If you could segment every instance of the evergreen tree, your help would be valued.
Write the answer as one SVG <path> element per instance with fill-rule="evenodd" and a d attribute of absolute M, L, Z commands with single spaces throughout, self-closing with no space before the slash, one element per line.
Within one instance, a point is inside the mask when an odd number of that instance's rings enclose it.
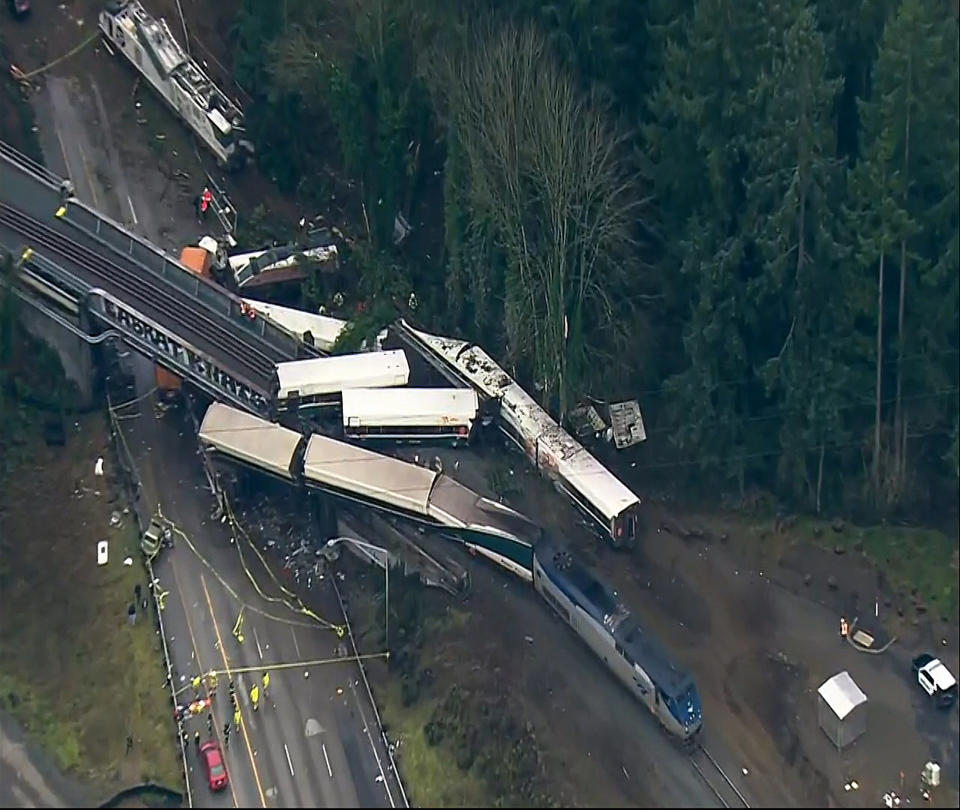
<path fill-rule="evenodd" d="M 650 123 L 643 128 L 648 166 L 660 210 L 664 275 L 671 280 L 667 318 L 685 321 L 681 349 L 683 370 L 668 381 L 671 411 L 664 415 L 677 426 L 672 439 L 685 455 L 700 457 L 703 466 L 726 472 L 743 483 L 746 471 L 741 462 L 728 463 L 726 459 L 742 457 L 746 443 L 743 418 L 748 415 L 752 398 L 751 385 L 730 385 L 727 381 L 750 377 L 749 336 L 745 310 L 744 282 L 754 271 L 754 259 L 743 236 L 741 222 L 744 201 L 745 133 L 752 119 L 748 93 L 754 82 L 757 50 L 762 35 L 756 2 L 731 3 L 726 0 L 698 0 L 681 43 L 671 38 L 665 44 L 663 77 L 650 99 Z"/>
<path fill-rule="evenodd" d="M 819 510 L 825 447 L 848 442 L 842 411 L 862 390 L 856 385 L 851 336 L 859 296 L 850 287 L 851 279 L 838 271 L 842 259 L 834 230 L 842 192 L 842 170 L 836 157 L 831 113 L 843 81 L 827 77 L 827 57 L 822 36 L 816 26 L 813 10 L 802 0 L 766 0 L 762 15 L 770 27 L 760 74 L 750 95 L 756 123 L 746 148 L 749 167 L 747 190 L 749 233 L 762 263 L 762 271 L 746 284 L 747 313 L 758 337 L 768 335 L 765 345 L 767 358 L 760 369 L 768 394 L 781 412 L 779 474 L 788 490 L 806 495 Z M 816 473 L 810 467 L 811 455 L 816 459 Z"/>
<path fill-rule="evenodd" d="M 840 155 L 852 160 L 857 157 L 859 146 L 859 120 L 857 102 L 869 94 L 872 70 L 884 26 L 896 8 L 898 0 L 816 0 L 815 9 L 826 40 L 829 73 L 843 76 L 844 81 L 837 101 L 835 115 L 837 148 Z"/>
<path fill-rule="evenodd" d="M 958 224 L 957 201 L 958 54 L 956 20 L 946 16 L 937 0 L 904 0 L 884 32 L 874 73 L 873 97 L 860 106 L 863 125 L 863 159 L 854 171 L 854 208 L 862 224 L 862 259 L 873 253 L 874 260 L 898 271 L 896 297 L 884 299 L 882 281 L 878 291 L 877 321 L 881 324 L 895 320 L 895 330 L 878 330 L 878 404 L 881 366 L 892 373 L 894 407 L 889 429 L 881 431 L 879 417 L 875 429 L 874 482 L 877 495 L 888 505 L 903 499 L 908 482 L 909 437 L 911 430 L 921 435 L 940 433 L 940 446 L 954 424 L 958 334 L 956 248 Z M 930 444 L 921 441 L 916 451 L 942 461 L 943 451 L 929 454 Z M 894 364 L 884 364 L 881 356 L 889 346 L 895 356 Z M 889 439 L 882 453 L 878 443 L 881 433 Z"/>

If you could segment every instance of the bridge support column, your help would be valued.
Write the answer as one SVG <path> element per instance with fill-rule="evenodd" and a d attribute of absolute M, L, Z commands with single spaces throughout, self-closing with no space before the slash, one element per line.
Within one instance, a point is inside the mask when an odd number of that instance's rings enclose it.
<path fill-rule="evenodd" d="M 67 379 L 75 384 L 79 393 L 79 401 L 72 404 L 84 410 L 93 404 L 95 387 L 95 371 L 91 345 L 78 336 L 73 334 L 32 306 L 20 305 L 18 312 L 20 323 L 29 334 L 45 343 L 57 353 Z"/>

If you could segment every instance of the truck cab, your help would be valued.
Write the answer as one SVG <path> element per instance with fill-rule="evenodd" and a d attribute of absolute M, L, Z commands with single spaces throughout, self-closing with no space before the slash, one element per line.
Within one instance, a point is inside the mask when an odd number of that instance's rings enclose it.
<path fill-rule="evenodd" d="M 912 668 L 921 688 L 934 702 L 939 708 L 949 708 L 956 702 L 958 691 L 958 685 L 954 676 L 940 660 L 929 654 L 923 654 L 913 659 Z"/>

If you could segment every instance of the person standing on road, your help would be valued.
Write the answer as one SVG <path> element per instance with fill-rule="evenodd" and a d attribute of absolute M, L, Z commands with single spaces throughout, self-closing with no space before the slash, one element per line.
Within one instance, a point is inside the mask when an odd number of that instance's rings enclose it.
<path fill-rule="evenodd" d="M 250 695 L 251 700 L 253 707 L 253 711 L 258 711 L 259 695 L 259 688 L 256 684 L 251 688 Z"/>
<path fill-rule="evenodd" d="M 199 202 L 198 221 L 202 222 L 202 221 L 206 220 L 208 210 L 212 200 L 212 194 L 206 186 L 199 197 Z"/>

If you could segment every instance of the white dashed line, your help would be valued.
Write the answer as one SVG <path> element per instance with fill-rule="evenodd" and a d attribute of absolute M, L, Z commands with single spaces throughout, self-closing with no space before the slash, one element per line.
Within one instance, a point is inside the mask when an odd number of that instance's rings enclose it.
<path fill-rule="evenodd" d="M 326 748 L 324 743 L 322 743 L 322 749 L 324 756 L 329 777 L 332 778 L 332 771 L 327 753 Z"/>
<path fill-rule="evenodd" d="M 263 656 L 261 646 L 257 634 L 255 627 L 253 627 L 253 632 L 258 652 L 259 657 L 262 662 Z"/>
<path fill-rule="evenodd" d="M 289 769 L 292 777 L 294 776 L 294 771 L 288 748 L 285 742 L 284 744 L 284 748 L 286 755 L 287 760 Z"/>

